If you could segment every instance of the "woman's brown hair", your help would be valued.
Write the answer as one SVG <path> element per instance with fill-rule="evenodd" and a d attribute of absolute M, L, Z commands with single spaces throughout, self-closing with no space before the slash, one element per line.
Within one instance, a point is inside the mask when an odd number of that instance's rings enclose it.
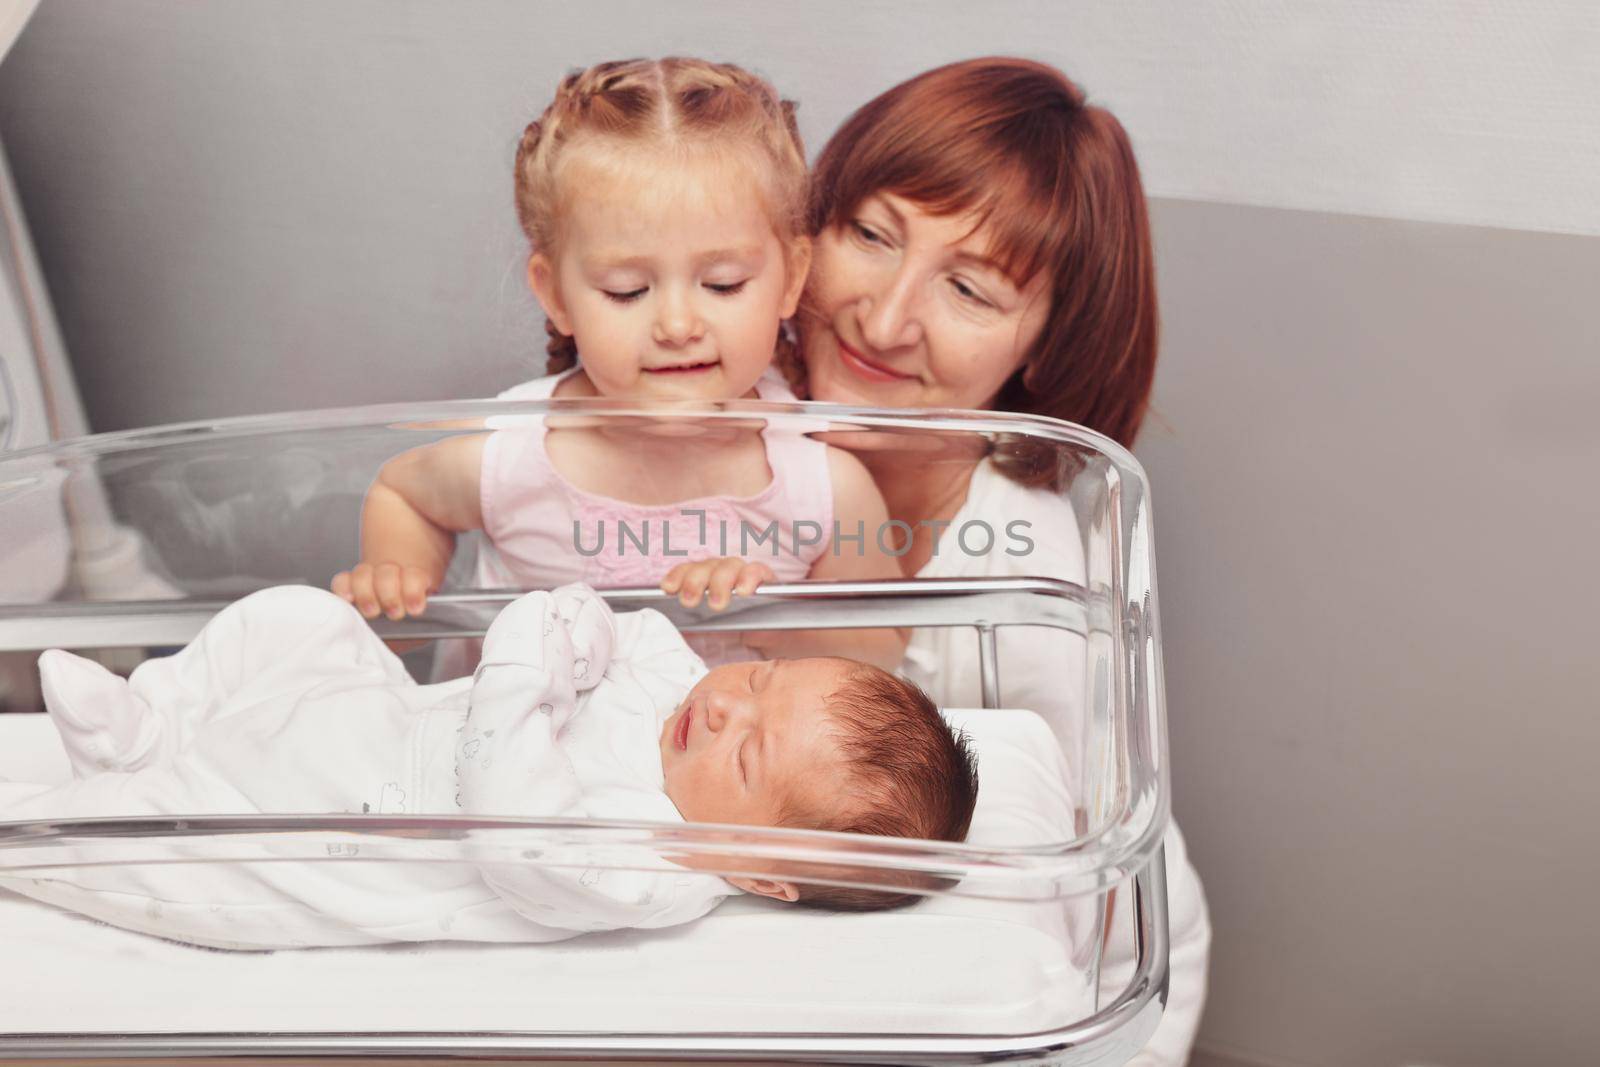
<path fill-rule="evenodd" d="M 882 192 L 898 195 L 937 215 L 972 215 L 995 234 L 991 254 L 1020 286 L 1043 271 L 1049 280 L 1050 311 L 1041 335 L 994 399 L 994 409 L 1050 416 L 1081 424 L 1131 447 L 1149 402 L 1157 354 L 1158 327 L 1153 255 L 1144 193 L 1129 138 L 1111 112 L 1087 104 L 1080 88 L 1051 66 L 1016 58 L 973 59 L 927 71 L 885 92 L 854 113 L 826 144 L 813 170 L 807 221 L 812 236 L 847 221 L 867 196 Z M 1008 454 L 995 460 L 1002 470 L 1028 484 L 1055 480 L 1054 464 Z"/>

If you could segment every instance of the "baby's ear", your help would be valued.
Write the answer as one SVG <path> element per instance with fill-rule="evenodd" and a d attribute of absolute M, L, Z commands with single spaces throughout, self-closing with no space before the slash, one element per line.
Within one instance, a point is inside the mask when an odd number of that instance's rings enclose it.
<path fill-rule="evenodd" d="M 554 264 L 543 253 L 535 253 L 529 258 L 527 270 L 528 284 L 549 319 L 561 333 L 571 336 L 572 332 L 570 317 L 561 297 Z"/>
<path fill-rule="evenodd" d="M 797 886 L 792 883 L 763 879 L 737 878 L 728 878 L 730 883 L 744 892 L 760 895 L 792 903 L 798 900 L 799 895 Z"/>

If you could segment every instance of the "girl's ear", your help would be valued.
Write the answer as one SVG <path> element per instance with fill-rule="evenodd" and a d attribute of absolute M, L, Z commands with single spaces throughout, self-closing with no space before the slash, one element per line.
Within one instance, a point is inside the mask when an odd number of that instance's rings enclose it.
<path fill-rule="evenodd" d="M 737 878 L 727 879 L 731 884 L 742 891 L 792 903 L 798 900 L 798 890 L 795 884 L 765 879 Z"/>
<path fill-rule="evenodd" d="M 812 260 L 812 243 L 809 237 L 802 236 L 795 239 L 788 251 L 786 259 L 787 274 L 781 318 L 789 318 L 794 315 L 805 286 Z"/>
<path fill-rule="evenodd" d="M 543 253 L 536 253 L 528 260 L 527 275 L 529 286 L 549 319 L 562 334 L 572 336 L 571 321 L 561 297 L 553 263 Z"/>

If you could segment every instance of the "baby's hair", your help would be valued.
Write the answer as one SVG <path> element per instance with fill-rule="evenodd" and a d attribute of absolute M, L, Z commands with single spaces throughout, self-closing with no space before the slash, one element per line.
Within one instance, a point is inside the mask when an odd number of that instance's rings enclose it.
<path fill-rule="evenodd" d="M 918 687 L 890 673 L 866 664 L 858 664 L 826 704 L 852 783 L 843 812 L 818 817 L 797 813 L 786 823 L 825 831 L 958 842 L 966 838 L 979 790 L 976 763 L 966 736 L 952 731 L 932 700 Z M 922 898 L 913 888 L 931 890 L 941 883 L 935 879 L 904 878 L 907 889 L 866 888 L 798 883 L 800 903 L 837 910 L 864 911 L 899 907 Z"/>
<path fill-rule="evenodd" d="M 558 176 L 565 148 L 579 140 L 718 152 L 741 151 L 757 160 L 775 230 L 787 248 L 805 233 L 806 161 L 791 101 L 781 99 L 769 82 L 737 66 L 691 58 L 671 57 L 658 60 L 636 59 L 606 62 L 569 74 L 561 81 L 552 104 L 523 132 L 514 168 L 515 204 L 519 220 L 535 252 L 552 255 L 559 242 L 560 189 Z M 549 340 L 547 373 L 556 374 L 574 365 L 578 357 L 574 340 L 547 321 Z M 783 350 L 781 366 L 793 363 L 792 354 Z M 782 350 L 793 344 L 785 335 L 777 343 Z"/>

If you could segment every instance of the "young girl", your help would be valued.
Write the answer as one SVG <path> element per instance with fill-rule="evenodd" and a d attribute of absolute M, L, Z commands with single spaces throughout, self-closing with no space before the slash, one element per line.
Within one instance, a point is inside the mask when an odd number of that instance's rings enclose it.
<path fill-rule="evenodd" d="M 807 169 L 792 110 L 766 82 L 737 67 L 690 59 L 608 62 L 566 77 L 546 112 L 523 135 L 515 166 L 516 206 L 532 248 L 527 279 L 548 318 L 551 375 L 501 394 L 511 399 L 604 397 L 619 400 L 794 399 L 772 364 L 783 320 L 794 313 L 811 258 L 802 223 Z M 362 563 L 335 578 L 332 588 L 367 616 L 416 614 L 443 581 L 458 532 L 483 529 L 492 544 L 479 556 L 478 587 L 547 588 L 579 580 L 599 587 L 658 583 L 692 605 L 708 588 L 713 609 L 766 580 L 896 578 L 899 568 L 878 542 L 888 515 L 872 479 L 852 456 L 796 434 L 722 424 L 552 419 L 486 434 L 458 437 L 399 456 L 384 466 L 363 507 Z M 847 654 L 891 668 L 899 661 L 905 638 L 892 630 L 794 633 L 777 649 L 787 655 Z M 753 658 L 739 646 L 699 642 L 709 659 Z"/>

